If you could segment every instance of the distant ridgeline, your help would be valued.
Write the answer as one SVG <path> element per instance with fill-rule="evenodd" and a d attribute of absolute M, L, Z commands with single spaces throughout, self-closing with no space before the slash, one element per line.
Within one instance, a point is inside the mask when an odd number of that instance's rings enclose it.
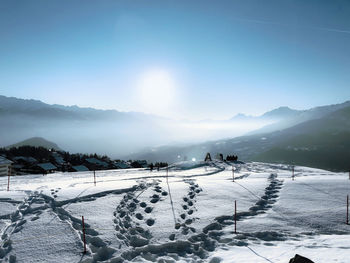
<path fill-rule="evenodd" d="M 336 171 L 350 171 L 350 101 L 339 104 L 322 106 L 306 110 L 295 110 L 285 107 L 281 107 L 256 117 L 248 116 L 241 114 L 220 123 L 249 123 L 255 121 L 269 124 L 240 137 L 228 136 L 223 139 L 191 144 L 166 145 L 168 130 L 163 128 L 173 121 L 146 114 L 138 113 L 128 113 L 111 110 L 98 110 L 89 108 L 69 107 L 58 105 L 49 105 L 39 101 L 10 98 L 0 95 L 0 130 L 2 146 L 34 134 L 51 138 L 71 152 L 100 152 L 107 153 L 111 156 L 122 156 L 126 160 L 146 160 L 150 162 L 165 162 L 170 163 L 189 160 L 203 160 L 206 153 L 228 155 L 237 154 L 240 160 L 270 162 L 302 165 Z M 75 162 L 66 157 L 57 145 L 37 137 L 7 147 L 18 147 L 26 145 L 37 147 L 42 146 L 56 151 L 56 166 L 61 167 L 60 158 L 69 165 L 73 165 L 71 169 L 81 170 L 90 167 L 109 167 L 109 161 L 104 160 L 103 156 L 97 158 L 85 155 L 84 161 Z M 53 166 L 45 163 L 39 169 L 50 170 Z M 38 161 L 50 162 L 50 158 L 37 156 Z M 20 158 L 22 163 L 30 161 L 25 158 Z M 125 163 L 119 163 L 119 167 L 126 167 Z M 159 147 L 147 147 L 150 145 L 163 145 Z M 19 170 L 20 165 L 17 160 L 15 164 Z M 81 157 L 72 157 L 75 161 Z M 143 162 L 138 162 L 140 166 L 144 166 Z M 126 140 L 127 136 L 134 140 Z M 82 126 L 84 131 L 84 136 L 82 136 Z"/>
<path fill-rule="evenodd" d="M 127 158 L 154 160 L 152 159 L 174 162 L 180 157 L 194 158 L 198 160 L 202 159 L 206 152 L 217 153 L 221 153 L 224 155 L 231 155 L 233 152 L 238 155 L 240 160 L 247 161 L 257 161 L 300 165 L 319 168 L 334 171 L 350 171 L 350 101 L 342 104 L 319 107 L 301 112 L 293 115 L 291 119 L 285 119 L 281 121 L 244 136 L 229 139 L 219 140 L 184 146 L 166 146 L 156 147 L 134 154 L 127 156 Z"/>
<path fill-rule="evenodd" d="M 350 171 L 350 107 L 346 107 L 325 116 L 326 117 L 305 122 L 275 134 L 279 139 L 268 149 L 254 156 L 254 160 L 266 162 L 287 163 L 287 162 L 305 166 L 314 167 L 336 171 Z"/>
<path fill-rule="evenodd" d="M 24 146 L 43 147 L 47 149 L 51 149 L 60 151 L 61 150 L 57 144 L 47 140 L 41 137 L 33 137 L 22 141 L 8 146 L 5 148 L 11 149 L 9 148 Z"/>
<path fill-rule="evenodd" d="M 70 154 L 69 152 L 54 150 L 56 149 L 48 149 L 44 147 L 36 147 L 26 145 L 28 146 L 23 146 L 7 148 L 0 148 L 0 155 L 5 157 L 13 162 L 12 166 L 15 174 L 45 174 L 57 171 L 68 172 L 66 171 L 72 172 L 101 170 L 114 169 L 139 168 L 146 168 L 150 165 L 144 160 L 130 160 L 126 162 L 121 160 L 112 160 L 108 157 L 106 155 L 102 156 L 96 154 Z M 166 163 L 156 163 L 155 167 L 159 166 L 161 167 L 168 164 Z"/>

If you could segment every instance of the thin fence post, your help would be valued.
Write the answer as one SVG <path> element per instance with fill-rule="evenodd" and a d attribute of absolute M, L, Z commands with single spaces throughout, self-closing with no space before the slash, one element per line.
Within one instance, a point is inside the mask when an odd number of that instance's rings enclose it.
<path fill-rule="evenodd" d="M 166 182 L 168 186 L 169 189 L 168 190 L 170 191 L 168 180 L 168 166 L 166 166 Z"/>
<path fill-rule="evenodd" d="M 175 227 L 177 226 L 175 213 L 174 208 L 172 197 L 169 183 L 168 178 L 168 170 L 169 168 L 167 164 L 166 171 L 166 181 L 168 188 L 169 195 L 171 207 L 172 207 L 172 211 L 174 220 Z"/>
<path fill-rule="evenodd" d="M 84 248 L 84 252 L 82 253 L 86 254 L 86 244 L 85 231 L 84 216 L 82 216 L 82 224 L 83 236 Z"/>
<path fill-rule="evenodd" d="M 96 187 L 96 180 L 95 169 L 94 172 L 94 184 Z"/>
<path fill-rule="evenodd" d="M 234 168 L 233 164 L 232 166 L 232 171 L 233 183 L 235 181 Z"/>
<path fill-rule="evenodd" d="M 292 180 L 295 180 L 295 175 L 294 172 L 295 174 L 294 166 L 292 168 Z"/>
<path fill-rule="evenodd" d="M 237 203 L 235 199 L 235 209 L 234 214 L 235 212 L 234 219 L 234 223 L 235 221 L 234 226 L 234 232 L 236 235 L 237 231 Z"/>
<path fill-rule="evenodd" d="M 10 181 L 11 170 L 11 166 L 9 167 L 8 176 L 8 180 L 7 191 L 9 191 Z"/>
<path fill-rule="evenodd" d="M 348 226 L 349 222 L 349 195 L 347 195 L 347 203 L 346 218 L 346 223 Z"/>

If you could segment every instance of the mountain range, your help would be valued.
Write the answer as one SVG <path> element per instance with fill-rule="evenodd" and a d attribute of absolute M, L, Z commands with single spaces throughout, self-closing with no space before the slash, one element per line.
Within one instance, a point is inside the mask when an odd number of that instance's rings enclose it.
<path fill-rule="evenodd" d="M 180 145 L 200 142 L 217 139 L 234 137 L 264 126 L 276 122 L 276 116 L 283 118 L 284 111 L 280 110 L 270 112 L 260 117 L 251 118 L 245 116 L 244 120 L 234 118 L 222 121 L 213 120 L 191 121 L 182 121 L 169 119 L 158 116 L 135 112 L 122 112 L 115 110 L 101 110 L 90 108 L 83 108 L 75 106 L 50 105 L 37 100 L 0 96 L 0 132 L 1 136 L 0 147 L 7 146 L 32 137 L 41 137 L 54 142 L 70 152 L 80 152 L 87 153 L 94 152 L 102 154 L 106 154 L 117 157 L 139 151 L 147 147 L 153 147 L 157 145 Z"/>
<path fill-rule="evenodd" d="M 160 123 L 165 121 L 165 119 L 157 116 L 134 112 L 121 112 L 114 110 L 99 110 L 91 108 L 82 108 L 74 106 L 50 105 L 37 100 L 27 100 L 10 97 L 0 96 L 0 135 L 1 133 L 0 147 L 7 146 L 32 137 L 43 137 L 60 145 L 64 149 L 73 152 L 84 152 L 88 153 L 93 152 L 113 154 L 120 154 L 138 149 L 139 145 L 145 146 L 157 144 L 165 141 L 160 135 L 157 139 L 153 135 L 153 129 L 161 129 Z M 150 138 L 146 145 L 144 142 L 145 135 Z M 139 131 L 142 131 L 142 139 Z M 146 127 L 153 127 L 147 130 Z"/>
<path fill-rule="evenodd" d="M 128 159 L 145 159 L 152 162 L 159 161 L 173 162 L 187 158 L 203 159 L 206 153 L 238 154 L 241 160 L 253 160 L 257 161 L 294 163 L 334 170 L 346 170 L 350 168 L 347 161 L 350 156 L 349 148 L 350 134 L 350 102 L 313 108 L 308 110 L 296 110 L 285 107 L 275 109 L 258 116 L 250 116 L 239 114 L 227 120 L 178 121 L 157 116 L 134 112 L 122 112 L 114 110 L 100 110 L 75 106 L 50 105 L 37 100 L 27 100 L 0 96 L 0 132 L 1 136 L 0 147 L 8 146 L 31 137 L 42 137 L 59 145 L 63 149 L 71 152 L 94 153 L 107 154 L 113 157 Z"/>
<path fill-rule="evenodd" d="M 287 110 L 282 107 L 282 112 L 287 113 L 288 117 L 282 117 L 280 121 L 252 132 L 248 135 L 228 139 L 211 141 L 182 147 L 167 146 L 148 149 L 128 157 L 137 159 L 160 160 L 170 162 L 186 159 L 204 159 L 205 154 L 209 152 L 212 154 L 221 153 L 225 155 L 230 154 L 237 154 L 241 160 L 248 161 L 261 161 L 303 165 L 338 171 L 350 171 L 350 102 L 345 103 L 314 108 L 309 110 L 301 111 Z M 279 108 L 273 113 L 279 113 Z"/>

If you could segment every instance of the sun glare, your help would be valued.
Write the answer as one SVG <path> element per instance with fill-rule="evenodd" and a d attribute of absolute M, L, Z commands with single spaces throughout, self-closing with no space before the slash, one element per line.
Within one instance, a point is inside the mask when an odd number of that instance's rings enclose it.
<path fill-rule="evenodd" d="M 153 70 L 145 73 L 141 75 L 138 85 L 138 93 L 139 99 L 144 109 L 150 113 L 161 114 L 167 113 L 174 102 L 175 92 L 175 86 L 174 81 L 171 75 L 167 71 L 161 70 Z"/>

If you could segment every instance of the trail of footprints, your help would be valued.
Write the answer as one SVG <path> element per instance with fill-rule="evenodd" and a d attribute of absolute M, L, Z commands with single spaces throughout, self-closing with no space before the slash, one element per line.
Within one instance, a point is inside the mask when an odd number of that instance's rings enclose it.
<path fill-rule="evenodd" d="M 11 252 L 12 248 L 12 243 L 11 238 L 12 234 L 19 233 L 23 228 L 23 224 L 27 223 L 27 219 L 33 221 L 37 220 L 42 212 L 41 210 L 46 209 L 45 200 L 41 198 L 39 193 L 36 191 L 32 193 L 21 202 L 17 207 L 16 211 L 8 215 L 8 219 L 10 220 L 10 224 L 5 228 L 0 238 L 2 245 L 0 248 L 0 259 L 4 259 L 10 262 L 16 262 L 16 255 L 11 255 L 7 258 L 6 256 Z M 25 215 L 29 215 L 29 217 L 25 220 Z M 32 207 L 32 205 L 36 205 L 36 207 Z"/>
<path fill-rule="evenodd" d="M 203 228 L 201 232 L 193 235 L 187 239 L 190 253 L 197 256 L 202 259 L 206 258 L 209 252 L 214 251 L 219 244 L 227 243 L 230 245 L 238 246 L 247 245 L 247 243 L 241 240 L 248 238 L 255 238 L 264 237 L 263 233 L 256 233 L 250 237 L 249 235 L 241 234 L 228 238 L 223 238 L 224 232 L 222 231 L 225 226 L 234 224 L 234 215 L 222 216 L 216 217 L 214 222 Z M 271 208 L 273 204 L 277 201 L 279 191 L 282 187 L 283 181 L 278 180 L 276 174 L 271 174 L 268 179 L 270 183 L 265 189 L 264 195 L 246 212 L 241 212 L 237 214 L 237 221 L 260 214 Z M 270 237 L 274 235 L 279 239 L 283 238 L 283 234 L 274 233 L 270 233 Z"/>
<path fill-rule="evenodd" d="M 82 227 L 82 223 L 81 219 L 76 218 L 71 215 L 64 209 L 57 204 L 54 199 L 56 194 L 61 189 L 51 189 L 51 195 L 54 197 L 47 196 L 36 191 L 32 193 L 19 204 L 16 211 L 8 216 L 10 223 L 3 232 L 0 238 L 2 244 L 0 248 L 0 262 L 5 259 L 5 262 L 16 262 L 16 255 L 11 255 L 12 247 L 12 243 L 11 236 L 16 233 L 20 232 L 23 228 L 25 223 L 39 219 L 40 214 L 47 209 L 50 209 L 60 220 L 65 221 L 70 224 L 80 237 L 82 247 L 83 240 Z M 106 260 L 110 258 L 115 251 L 114 249 L 108 247 L 104 241 L 98 237 L 98 232 L 91 228 L 89 224 L 85 223 L 86 241 L 88 245 L 88 255 L 91 255 L 93 262 Z"/>
<path fill-rule="evenodd" d="M 141 226 L 147 225 L 149 228 L 155 224 L 156 220 L 150 216 L 154 208 L 157 203 L 166 199 L 169 193 L 158 184 L 162 181 L 155 180 L 151 183 L 141 183 L 136 191 L 125 194 L 122 200 L 116 209 L 114 214 L 115 218 L 114 220 L 117 238 L 124 244 L 127 246 L 139 247 L 149 244 L 152 237 L 151 232 L 147 229 L 146 229 Z M 183 212 L 179 215 L 175 229 L 181 231 L 180 233 L 183 235 L 196 232 L 195 228 L 189 226 L 197 219 L 193 216 L 196 209 L 195 205 L 196 201 L 196 196 L 203 190 L 192 180 L 185 180 L 185 183 L 189 184 L 189 190 L 186 196 L 182 198 L 183 202 L 181 206 Z M 153 194 L 149 196 L 149 202 L 141 202 L 137 199 L 136 192 L 140 190 L 145 191 L 152 186 Z M 173 233 L 169 237 L 170 240 L 174 241 L 177 233 Z"/>
<path fill-rule="evenodd" d="M 270 209 L 275 202 L 276 202 L 279 195 L 278 194 L 283 185 L 283 181 L 277 179 L 277 174 L 271 174 L 268 179 L 270 182 L 268 186 L 265 189 L 264 195 L 251 207 L 250 206 L 249 211 L 241 212 L 237 213 L 237 221 L 244 219 L 248 217 L 253 216 L 267 212 L 265 211 L 269 209 Z M 235 216 L 232 215 L 228 216 L 220 216 L 215 218 L 216 221 L 221 225 L 228 225 L 233 224 L 234 217 Z"/>
<path fill-rule="evenodd" d="M 117 238 L 124 244 L 127 246 L 140 247 L 148 244 L 152 236 L 149 230 L 142 227 L 146 224 L 149 228 L 155 224 L 156 220 L 150 216 L 156 203 L 163 201 L 168 196 L 168 192 L 163 189 L 159 186 L 160 180 L 154 180 L 150 183 L 141 182 L 136 190 L 136 191 L 125 194 L 123 199 L 117 207 L 114 213 L 115 218 L 114 220 Z M 141 194 L 151 187 L 153 187 L 153 194 L 149 198 L 149 203 L 139 201 L 136 192 L 141 190 Z"/>
<path fill-rule="evenodd" d="M 183 211 L 184 212 L 180 214 L 180 217 L 179 222 L 175 225 L 175 229 L 180 229 L 181 230 L 181 234 L 186 235 L 190 233 L 190 231 L 195 234 L 196 230 L 196 229 L 190 226 L 196 219 L 193 215 L 196 210 L 196 197 L 202 190 L 197 183 L 196 185 L 193 180 L 184 180 L 185 183 L 189 184 L 189 191 L 187 195 L 182 198 L 183 202 L 181 206 Z M 173 234 L 169 236 L 170 241 L 175 239 L 175 234 Z"/>

